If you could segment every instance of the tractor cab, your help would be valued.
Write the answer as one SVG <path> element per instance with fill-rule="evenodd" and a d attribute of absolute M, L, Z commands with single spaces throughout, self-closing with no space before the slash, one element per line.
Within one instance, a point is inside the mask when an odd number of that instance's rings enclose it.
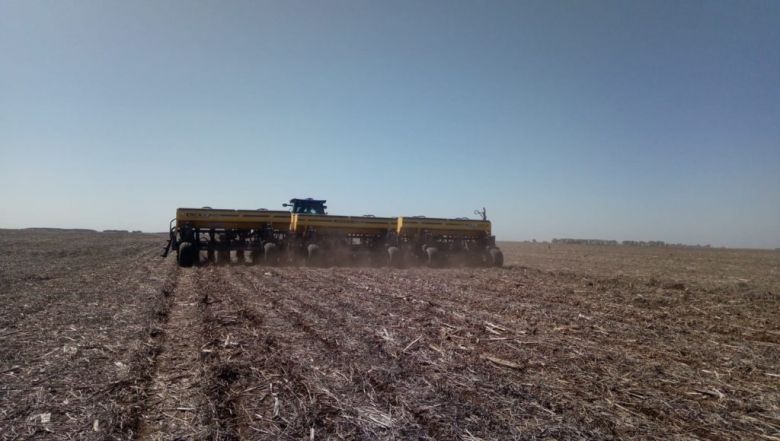
<path fill-rule="evenodd" d="M 301 199 L 294 198 L 287 203 L 283 204 L 284 207 L 289 207 L 292 214 L 317 214 L 322 215 L 327 214 L 325 210 L 327 207 L 325 204 L 327 200 L 316 200 L 311 198 Z"/>

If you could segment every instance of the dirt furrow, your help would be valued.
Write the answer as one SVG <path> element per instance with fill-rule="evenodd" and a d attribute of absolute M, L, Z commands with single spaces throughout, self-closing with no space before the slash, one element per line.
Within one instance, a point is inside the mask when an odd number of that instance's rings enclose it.
<path fill-rule="evenodd" d="M 180 270 L 179 279 L 175 290 L 171 295 L 171 306 L 161 330 L 162 343 L 154 364 L 154 370 L 147 392 L 147 399 L 139 420 L 137 438 L 147 440 L 201 439 L 207 434 L 201 409 L 207 402 L 201 387 L 202 375 L 200 360 L 200 342 L 202 315 L 202 294 L 198 287 L 200 281 L 199 272 L 192 270 Z"/>

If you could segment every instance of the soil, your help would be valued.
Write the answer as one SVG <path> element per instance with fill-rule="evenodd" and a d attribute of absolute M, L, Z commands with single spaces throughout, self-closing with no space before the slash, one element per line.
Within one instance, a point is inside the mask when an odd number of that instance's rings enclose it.
<path fill-rule="evenodd" d="M 505 268 L 321 268 L 252 266 L 238 263 L 179 269 L 172 258 L 160 258 L 165 235 L 56 230 L 0 230 L 0 439 L 440 439 L 780 439 L 780 251 L 766 251 L 504 243 Z"/>

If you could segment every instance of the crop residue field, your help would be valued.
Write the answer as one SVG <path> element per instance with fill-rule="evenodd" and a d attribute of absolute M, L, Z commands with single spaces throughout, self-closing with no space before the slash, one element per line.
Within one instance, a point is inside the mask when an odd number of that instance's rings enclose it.
<path fill-rule="evenodd" d="M 178 269 L 173 258 L 161 259 L 164 235 L 39 230 L 0 230 L 0 439 L 520 439 L 780 439 L 780 252 L 502 243 L 506 267 L 429 269 L 268 267 L 239 264 Z"/>

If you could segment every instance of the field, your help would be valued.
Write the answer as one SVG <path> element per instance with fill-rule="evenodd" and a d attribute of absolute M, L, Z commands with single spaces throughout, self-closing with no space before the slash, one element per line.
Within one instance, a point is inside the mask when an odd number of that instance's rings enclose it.
<path fill-rule="evenodd" d="M 172 258 L 162 259 L 163 235 L 43 230 L 0 230 L 0 439 L 466 439 L 757 439 L 780 440 L 780 252 L 768 251 L 650 248 L 504 243 L 506 268 L 389 269 L 385 268 L 304 268 L 231 265 L 179 269 Z"/>

